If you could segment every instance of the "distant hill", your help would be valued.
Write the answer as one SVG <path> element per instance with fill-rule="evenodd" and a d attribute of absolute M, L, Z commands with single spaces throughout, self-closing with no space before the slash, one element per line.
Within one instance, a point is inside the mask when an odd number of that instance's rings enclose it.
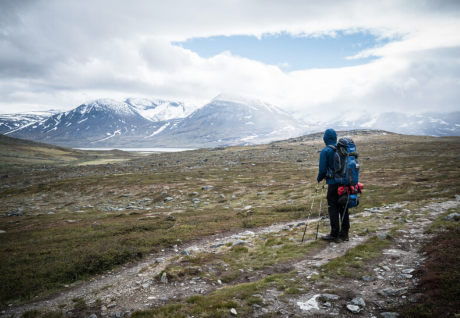
<path fill-rule="evenodd" d="M 14 131 L 21 128 L 36 122 L 44 120 L 49 117 L 56 114 L 61 112 L 57 110 L 49 110 L 47 111 L 34 111 L 22 113 L 8 114 L 0 114 L 0 134 L 3 134 Z"/>
<path fill-rule="evenodd" d="M 11 137 L 3 134 L 0 134 L 0 147 L 5 148 L 9 147 L 8 148 L 12 149 L 14 147 L 33 147 L 51 149 L 57 149 L 69 151 L 76 151 L 73 149 L 67 148 L 50 144 L 43 143 L 34 141 Z"/>
<path fill-rule="evenodd" d="M 445 136 L 460 136 L 460 112 L 442 113 L 427 112 L 414 115 L 406 115 L 401 113 L 391 112 L 376 114 L 370 114 L 358 112 L 346 115 L 341 115 L 323 120 L 306 120 L 309 122 L 310 130 L 320 131 L 325 129 L 331 127 L 337 130 L 366 129 L 379 129 L 401 134 L 414 135 Z"/>
<path fill-rule="evenodd" d="M 20 169 L 29 168 L 35 168 L 35 169 L 60 165 L 99 164 L 111 162 L 115 160 L 136 158 L 143 155 L 114 150 L 109 152 L 97 151 L 86 151 L 69 148 L 38 142 L 11 137 L 0 134 L 0 173 L 5 174 Z"/>

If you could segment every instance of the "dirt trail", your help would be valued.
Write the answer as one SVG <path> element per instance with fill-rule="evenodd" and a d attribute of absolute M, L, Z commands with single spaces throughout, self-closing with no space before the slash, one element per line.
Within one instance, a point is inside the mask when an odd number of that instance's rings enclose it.
<path fill-rule="evenodd" d="M 416 302 L 418 295 L 412 295 L 409 290 L 418 282 L 411 274 L 416 268 L 424 263 L 427 258 L 420 253 L 420 247 L 432 238 L 434 234 L 423 234 L 427 227 L 438 217 L 449 209 L 460 206 L 459 201 L 448 201 L 444 202 L 432 203 L 420 209 L 406 213 L 417 213 L 423 215 L 417 222 L 407 223 L 404 229 L 398 230 L 402 234 L 394 239 L 390 248 L 383 250 L 383 257 L 365 265 L 374 271 L 374 275 L 368 276 L 367 280 L 344 278 L 333 280 L 326 286 L 316 286 L 308 281 L 309 276 L 317 273 L 316 266 L 325 263 L 334 257 L 341 256 L 347 249 L 346 244 L 355 245 L 359 239 L 354 239 L 345 244 L 331 245 L 313 258 L 316 262 L 306 261 L 296 264 L 296 268 L 300 271 L 298 277 L 304 281 L 305 288 L 312 288 L 310 292 L 299 297 L 293 297 L 288 304 L 275 301 L 269 306 L 256 311 L 253 316 L 257 317 L 266 312 L 281 312 L 303 316 L 321 317 L 336 316 L 351 316 L 355 313 L 346 307 L 352 305 L 352 299 L 362 298 L 366 306 L 358 306 L 356 310 L 368 317 L 397 317 L 397 313 L 393 313 L 392 309 L 410 302 Z M 324 299 L 320 301 L 321 296 L 326 288 L 337 291 L 338 299 Z M 377 231 L 377 235 L 387 233 L 389 229 Z M 267 297 L 273 296 L 273 292 L 263 296 Z M 386 312 L 387 316 L 380 316 Z"/>
<path fill-rule="evenodd" d="M 318 303 L 317 298 L 324 286 L 309 283 L 308 277 L 317 273 L 317 267 L 343 255 L 346 251 L 366 241 L 370 236 L 350 237 L 350 242 L 332 243 L 308 259 L 292 264 L 298 271 L 298 279 L 305 282 L 305 288 L 311 292 L 293 298 L 288 302 L 278 301 L 277 297 L 281 292 L 268 289 L 262 296 L 266 306 L 254 309 L 253 317 L 256 317 L 268 312 L 278 312 L 290 314 L 317 316 L 321 314 L 334 315 L 344 315 L 348 312 L 344 306 L 349 303 L 350 297 L 360 296 L 366 300 L 366 307 L 360 311 L 372 314 L 393 304 L 408 300 L 400 297 L 395 300 L 385 301 L 387 297 L 378 295 L 377 291 L 387 288 L 401 288 L 413 286 L 415 280 L 407 278 L 400 278 L 401 270 L 414 268 L 423 262 L 424 258 L 418 254 L 418 248 L 430 237 L 422 232 L 438 216 L 450 208 L 458 206 L 460 202 L 454 201 L 448 201 L 440 203 L 432 203 L 417 211 L 425 216 L 414 223 L 407 223 L 400 237 L 394 240 L 391 248 L 384 251 L 385 258 L 380 260 L 386 264 L 375 267 L 375 276 L 371 282 L 345 279 L 331 283 L 327 288 L 344 287 L 352 291 L 348 296 L 339 295 L 339 300 L 331 300 L 325 307 Z M 199 278 L 180 283 L 162 283 L 153 278 L 160 274 L 177 254 L 183 251 L 184 245 L 181 250 L 173 249 L 149 257 L 139 262 L 96 277 L 88 281 L 69 288 L 46 298 L 34 301 L 15 307 L 8 307 L 2 315 L 20 316 L 23 312 L 33 309 L 47 311 L 62 310 L 68 314 L 72 312 L 74 298 L 83 298 L 89 306 L 95 306 L 97 298 L 102 301 L 98 315 L 116 317 L 127 315 L 136 310 L 143 310 L 165 304 L 172 299 L 179 298 L 183 299 L 191 295 L 206 294 L 222 286 L 219 282 Z M 189 244 L 187 249 L 193 253 L 198 252 L 223 253 L 226 249 L 210 248 L 211 244 L 223 244 L 240 239 L 250 241 L 264 234 L 292 230 L 298 222 L 288 222 L 249 231 L 245 231 L 234 235 L 224 234 L 214 235 Z M 395 225 L 390 224 L 377 232 L 377 234 L 386 233 Z M 307 310 L 303 303 L 317 304 Z M 309 220 L 312 225 L 318 220 Z"/>

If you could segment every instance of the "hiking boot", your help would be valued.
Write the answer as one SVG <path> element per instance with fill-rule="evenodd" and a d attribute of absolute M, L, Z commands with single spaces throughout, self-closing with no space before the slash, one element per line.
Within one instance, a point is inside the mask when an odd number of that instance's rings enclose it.
<path fill-rule="evenodd" d="M 340 233 L 339 235 L 339 239 L 341 239 L 343 241 L 349 241 L 349 237 L 348 234 L 346 234 Z"/>
<path fill-rule="evenodd" d="M 322 239 L 326 241 L 333 241 L 331 242 L 339 243 L 340 242 L 338 237 L 333 237 L 329 234 L 325 236 L 322 236 Z"/>

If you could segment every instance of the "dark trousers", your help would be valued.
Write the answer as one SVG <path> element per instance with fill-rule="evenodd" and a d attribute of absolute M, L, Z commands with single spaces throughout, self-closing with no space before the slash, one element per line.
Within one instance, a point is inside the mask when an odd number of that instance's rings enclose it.
<path fill-rule="evenodd" d="M 330 216 L 331 231 L 330 235 L 333 237 L 338 237 L 340 233 L 347 236 L 350 226 L 349 220 L 348 207 L 344 212 L 344 207 L 339 204 L 338 201 L 339 197 L 338 192 L 338 184 L 329 184 L 327 194 L 328 208 L 329 218 Z M 340 229 L 340 221 L 344 213 L 345 213 L 343 220 L 342 227 Z"/>

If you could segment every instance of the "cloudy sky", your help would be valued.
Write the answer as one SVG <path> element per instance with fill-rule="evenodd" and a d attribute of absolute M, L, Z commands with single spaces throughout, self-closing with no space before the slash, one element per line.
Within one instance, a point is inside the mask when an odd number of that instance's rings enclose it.
<path fill-rule="evenodd" d="M 168 99 L 203 104 L 222 92 L 241 94 L 262 99 L 299 115 L 319 112 L 364 111 L 371 112 L 398 111 L 412 113 L 427 111 L 460 111 L 460 1 L 387 0 L 383 1 L 230 0 L 138 1 L 89 0 L 69 1 L 64 0 L 28 1 L 0 0 L 0 113 L 52 109 L 68 110 L 93 99 L 110 97 L 115 98 L 139 97 Z"/>

